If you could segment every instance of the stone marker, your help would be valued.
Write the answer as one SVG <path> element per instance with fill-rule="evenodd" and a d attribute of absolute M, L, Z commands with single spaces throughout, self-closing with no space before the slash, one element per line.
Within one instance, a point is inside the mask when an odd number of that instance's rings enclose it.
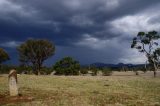
<path fill-rule="evenodd" d="M 16 70 L 11 70 L 8 77 L 9 81 L 9 90 L 10 96 L 18 96 L 18 92 L 17 79 L 17 74 Z"/>

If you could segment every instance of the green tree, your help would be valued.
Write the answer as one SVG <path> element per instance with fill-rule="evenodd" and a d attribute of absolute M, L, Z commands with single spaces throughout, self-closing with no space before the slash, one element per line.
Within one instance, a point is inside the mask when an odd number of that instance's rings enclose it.
<path fill-rule="evenodd" d="M 154 77 L 156 77 L 156 71 L 158 70 L 159 58 L 158 58 L 160 54 L 158 46 L 158 40 L 160 37 L 156 31 L 152 31 L 147 33 L 143 32 L 139 32 L 136 37 L 133 38 L 133 41 L 131 45 L 131 48 L 136 48 L 139 52 L 144 53 L 147 58 L 149 63 L 153 66 L 154 70 L 153 69 L 154 73 Z"/>
<path fill-rule="evenodd" d="M 79 74 L 80 66 L 79 62 L 74 60 L 70 57 L 66 57 L 57 62 L 55 64 L 53 67 L 56 72 L 55 74 L 58 75 L 78 75 Z"/>
<path fill-rule="evenodd" d="M 0 69 L 1 67 L 2 62 L 4 62 L 10 59 L 8 54 L 7 53 L 4 49 L 0 48 Z"/>
<path fill-rule="evenodd" d="M 27 66 L 32 66 L 33 69 L 36 73 L 38 76 L 40 73 L 40 71 L 42 67 L 44 61 L 50 57 L 54 55 L 55 49 L 55 47 L 53 43 L 47 40 L 37 40 L 32 39 L 28 40 L 22 44 L 17 48 L 19 52 L 19 58 L 20 56 L 19 60 L 23 63 L 29 65 Z"/>

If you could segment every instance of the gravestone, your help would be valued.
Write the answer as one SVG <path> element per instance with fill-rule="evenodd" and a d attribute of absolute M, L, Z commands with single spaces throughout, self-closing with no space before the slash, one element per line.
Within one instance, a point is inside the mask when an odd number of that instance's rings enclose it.
<path fill-rule="evenodd" d="M 11 70 L 8 77 L 9 81 L 9 90 L 10 96 L 18 96 L 18 92 L 17 79 L 17 74 L 16 70 Z"/>

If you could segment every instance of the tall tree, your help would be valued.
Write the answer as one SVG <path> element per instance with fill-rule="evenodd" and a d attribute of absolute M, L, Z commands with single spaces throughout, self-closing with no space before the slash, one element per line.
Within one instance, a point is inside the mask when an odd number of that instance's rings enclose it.
<path fill-rule="evenodd" d="M 1 48 L 0 49 L 0 64 L 1 66 L 2 62 L 4 62 L 8 60 L 9 60 L 9 56 L 5 50 Z"/>
<path fill-rule="evenodd" d="M 158 47 L 159 43 L 158 45 L 158 40 L 160 37 L 160 35 L 157 34 L 159 33 L 155 31 L 151 31 L 147 33 L 143 32 L 139 32 L 136 37 L 133 38 L 133 41 L 131 45 L 131 48 L 136 48 L 139 52 L 144 53 L 147 58 L 149 63 L 153 66 L 154 70 L 153 69 L 154 73 L 154 77 L 156 77 L 156 72 L 158 69 L 159 60 L 160 52 L 160 48 Z"/>
<path fill-rule="evenodd" d="M 39 75 L 40 74 L 40 70 L 42 67 L 44 61 L 53 55 L 54 55 L 55 51 L 55 47 L 53 43 L 47 40 L 37 40 L 31 39 L 29 40 L 28 40 L 22 44 L 17 48 L 19 52 L 19 56 L 20 58 L 19 60 L 23 63 L 27 64 L 28 65 L 32 65 L 33 69 L 36 73 L 37 74 Z"/>

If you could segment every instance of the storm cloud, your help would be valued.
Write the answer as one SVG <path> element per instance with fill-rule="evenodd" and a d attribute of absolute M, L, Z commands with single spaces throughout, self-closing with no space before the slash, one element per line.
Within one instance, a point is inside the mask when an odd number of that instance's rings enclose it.
<path fill-rule="evenodd" d="M 130 47 L 131 39 L 140 31 L 148 31 L 155 30 L 160 31 L 160 0 L 95 0 L 0 0 L 0 41 L 1 39 L 0 46 L 9 51 L 14 61 L 18 59 L 16 52 L 16 47 L 23 42 L 30 38 L 47 39 L 53 41 L 56 46 L 56 52 L 55 56 L 47 61 L 46 64 L 51 64 L 61 58 L 65 56 L 71 56 L 79 60 L 82 64 L 86 64 L 94 62 L 117 63 L 121 62 L 128 63 L 143 63 L 145 59 L 140 53 L 136 52 L 136 50 L 131 50 Z M 12 54 L 16 54 L 15 56 Z"/>

